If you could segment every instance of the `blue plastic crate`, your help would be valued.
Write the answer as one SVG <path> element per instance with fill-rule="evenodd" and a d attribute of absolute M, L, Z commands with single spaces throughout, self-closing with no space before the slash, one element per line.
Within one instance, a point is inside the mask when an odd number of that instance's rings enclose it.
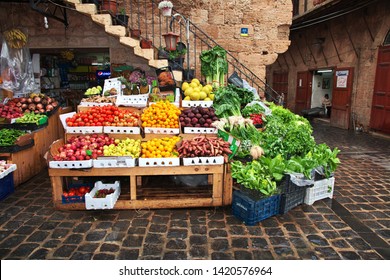
<path fill-rule="evenodd" d="M 3 178 L 1 179 L 0 180 L 0 200 L 2 200 L 4 199 L 14 192 L 14 187 L 13 172 L 11 172 Z"/>
<path fill-rule="evenodd" d="M 259 200 L 254 200 L 241 192 L 237 190 L 238 191 L 234 191 L 233 196 L 232 209 L 234 217 L 235 216 L 241 220 L 246 224 L 250 226 L 255 224 L 279 213 L 280 203 L 280 195 L 275 195 L 268 197 L 263 198 Z"/>

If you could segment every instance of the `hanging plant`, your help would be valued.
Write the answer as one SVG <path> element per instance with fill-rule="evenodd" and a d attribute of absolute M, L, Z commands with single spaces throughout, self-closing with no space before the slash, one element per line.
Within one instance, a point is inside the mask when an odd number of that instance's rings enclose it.
<path fill-rule="evenodd" d="M 172 12 L 173 5 L 171 1 L 161 1 L 158 6 L 158 7 L 161 11 L 163 16 L 171 16 Z"/>

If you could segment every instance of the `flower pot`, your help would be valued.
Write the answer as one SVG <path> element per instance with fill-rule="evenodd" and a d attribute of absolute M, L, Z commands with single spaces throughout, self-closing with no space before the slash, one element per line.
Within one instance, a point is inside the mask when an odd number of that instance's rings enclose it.
<path fill-rule="evenodd" d="M 131 32 L 131 37 L 137 39 L 139 39 L 141 34 L 141 30 L 137 29 L 131 29 L 130 34 Z"/>
<path fill-rule="evenodd" d="M 148 49 L 152 48 L 152 41 L 148 39 L 141 39 L 140 44 L 141 48 L 144 49 Z"/>
<path fill-rule="evenodd" d="M 172 8 L 167 7 L 159 9 L 161 10 L 161 14 L 166 17 L 170 17 L 172 14 Z"/>
<path fill-rule="evenodd" d="M 128 25 L 129 16 L 127 15 L 118 14 L 116 17 L 117 18 L 117 22 L 121 25 L 127 27 Z"/>
<path fill-rule="evenodd" d="M 115 0 L 102 0 L 101 9 L 107 11 L 109 11 L 115 15 L 116 13 L 117 15 L 117 1 Z"/>

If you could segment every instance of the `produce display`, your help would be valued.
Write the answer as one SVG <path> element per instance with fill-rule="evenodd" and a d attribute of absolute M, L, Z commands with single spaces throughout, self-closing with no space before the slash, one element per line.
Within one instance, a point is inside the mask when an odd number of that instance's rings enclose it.
<path fill-rule="evenodd" d="M 66 121 L 67 126 L 72 127 L 95 126 L 108 126 L 131 127 L 139 127 L 139 120 L 140 116 L 137 112 L 133 112 L 129 110 L 122 110 L 117 107 L 113 105 L 108 105 L 100 107 L 99 106 L 93 107 L 85 111 L 77 113 L 72 116 L 67 118 Z"/>
<path fill-rule="evenodd" d="M 110 144 L 109 146 L 104 146 L 103 149 L 103 155 L 106 156 L 130 156 L 134 158 L 138 158 L 140 157 L 141 147 L 141 141 L 139 138 L 138 140 L 126 138 L 126 139 L 119 140 L 121 139 L 115 139 L 114 144 Z"/>
<path fill-rule="evenodd" d="M 93 95 L 82 99 L 81 102 L 101 103 L 112 103 L 116 100 L 113 98 L 111 98 L 99 95 Z"/>
<path fill-rule="evenodd" d="M 183 82 L 181 88 L 185 96 L 184 100 L 201 101 L 210 101 L 214 100 L 214 98 L 213 87 L 209 84 L 203 86 L 197 78 L 193 78 L 190 82 Z"/>
<path fill-rule="evenodd" d="M 17 139 L 21 136 L 26 134 L 26 132 L 21 130 L 11 129 L 1 129 L 0 132 L 0 146 L 10 146 L 14 145 Z"/>
<path fill-rule="evenodd" d="M 253 113 L 251 114 L 249 115 L 251 116 L 249 116 L 255 126 L 261 126 L 263 123 L 263 114 Z"/>
<path fill-rule="evenodd" d="M 19 118 L 19 117 L 23 116 L 23 112 L 21 108 L 19 107 L 13 106 L 7 105 L 9 104 L 4 105 L 3 103 L 0 103 L 0 118 L 11 119 Z"/>
<path fill-rule="evenodd" d="M 58 154 L 53 155 L 53 159 L 56 161 L 69 161 L 84 160 L 95 159 L 99 156 L 103 156 L 104 145 L 108 145 L 115 144 L 115 138 L 110 137 L 106 134 L 97 135 L 96 133 L 91 135 L 87 135 L 73 136 L 63 145 L 57 149 Z"/>
<path fill-rule="evenodd" d="M 183 140 L 180 146 L 177 151 L 179 152 L 179 156 L 184 158 L 191 157 L 211 157 L 228 155 L 232 153 L 230 149 L 230 143 L 221 139 L 223 138 L 215 137 L 199 136 L 189 140 Z"/>
<path fill-rule="evenodd" d="M 58 108 L 59 104 L 54 98 L 52 98 L 40 93 L 33 93 L 27 98 L 13 98 L 8 101 L 6 105 L 13 108 L 18 108 L 17 110 L 21 109 L 23 113 L 28 113 L 33 112 L 37 114 L 39 113 L 44 114 L 48 112 L 53 111 L 57 106 Z"/>
<path fill-rule="evenodd" d="M 104 198 L 108 195 L 109 195 L 115 192 L 115 190 L 113 188 L 107 189 L 104 188 L 102 189 L 97 190 L 95 194 L 94 193 L 94 198 Z"/>
<path fill-rule="evenodd" d="M 200 56 L 201 64 L 201 71 L 202 75 L 206 78 L 206 84 L 212 84 L 216 88 L 225 86 L 225 76 L 228 72 L 228 64 L 226 56 L 227 52 L 219 46 L 215 46 L 214 48 L 208 50 L 202 51 Z"/>
<path fill-rule="evenodd" d="M 141 157 L 144 158 L 163 158 L 178 157 L 178 152 L 176 147 L 177 143 L 181 140 L 181 138 L 177 136 L 172 136 L 174 137 L 155 138 L 151 140 L 141 143 Z"/>
<path fill-rule="evenodd" d="M 102 87 L 100 86 L 95 86 L 97 87 L 92 87 L 87 89 L 84 94 L 84 95 L 88 96 L 93 95 L 100 95 L 102 91 Z"/>
<path fill-rule="evenodd" d="M 28 123 L 39 124 L 42 119 L 46 119 L 47 118 L 45 115 L 37 114 L 36 114 L 33 112 L 29 113 L 26 113 L 21 117 L 15 120 L 17 121 L 14 122 L 19 123 Z"/>
<path fill-rule="evenodd" d="M 64 191 L 62 195 L 66 198 L 68 197 L 75 196 L 81 196 L 81 197 L 85 195 L 86 193 L 90 192 L 91 188 L 90 186 L 81 186 L 79 187 L 70 187 L 68 191 Z"/>
<path fill-rule="evenodd" d="M 168 101 L 159 101 L 159 102 L 152 104 L 147 108 L 146 108 L 141 116 L 142 127 L 148 127 L 169 128 L 179 128 L 179 116 L 181 113 L 180 109 L 175 106 Z"/>
<path fill-rule="evenodd" d="M 0 174 L 5 171 L 9 169 L 12 165 L 13 164 L 9 164 L 4 160 L 0 160 Z"/>
<path fill-rule="evenodd" d="M 213 122 L 218 120 L 218 118 L 215 114 L 215 112 L 214 108 L 204 108 L 200 106 L 196 106 L 198 107 L 193 107 L 186 109 L 184 109 L 181 113 L 179 117 L 181 127 L 211 127 Z"/>
<path fill-rule="evenodd" d="M 175 86 L 175 82 L 172 73 L 169 71 L 161 71 L 163 72 L 159 73 L 158 78 L 157 76 L 158 82 L 160 87 Z"/>

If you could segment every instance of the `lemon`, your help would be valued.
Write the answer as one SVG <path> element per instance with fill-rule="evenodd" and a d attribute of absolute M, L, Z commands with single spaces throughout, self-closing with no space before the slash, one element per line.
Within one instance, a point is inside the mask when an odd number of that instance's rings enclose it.
<path fill-rule="evenodd" d="M 197 86 L 199 85 L 195 82 L 193 80 L 190 84 L 190 87 L 195 88 L 199 87 Z"/>
<path fill-rule="evenodd" d="M 194 92 L 190 95 L 190 99 L 193 100 L 199 100 L 200 98 L 200 93 L 198 92 Z"/>
<path fill-rule="evenodd" d="M 204 100 L 207 96 L 207 93 L 203 91 L 200 91 L 200 100 Z"/>
<path fill-rule="evenodd" d="M 194 92 L 194 88 L 190 87 L 189 87 L 185 90 L 184 94 L 185 96 L 189 96 Z"/>
<path fill-rule="evenodd" d="M 190 96 L 187 96 L 183 99 L 189 101 L 191 100 Z"/>
<path fill-rule="evenodd" d="M 212 100 L 214 100 L 215 94 L 209 94 L 209 96 L 208 97 Z"/>
<path fill-rule="evenodd" d="M 182 87 L 182 91 L 184 92 L 188 87 L 189 89 L 189 85 L 190 86 L 188 82 L 183 82 Z"/>
<path fill-rule="evenodd" d="M 204 98 L 204 101 L 210 101 L 212 100 L 208 97 Z"/>
<path fill-rule="evenodd" d="M 195 82 L 197 85 L 200 85 L 200 82 L 197 78 L 193 78 L 191 82 Z"/>

